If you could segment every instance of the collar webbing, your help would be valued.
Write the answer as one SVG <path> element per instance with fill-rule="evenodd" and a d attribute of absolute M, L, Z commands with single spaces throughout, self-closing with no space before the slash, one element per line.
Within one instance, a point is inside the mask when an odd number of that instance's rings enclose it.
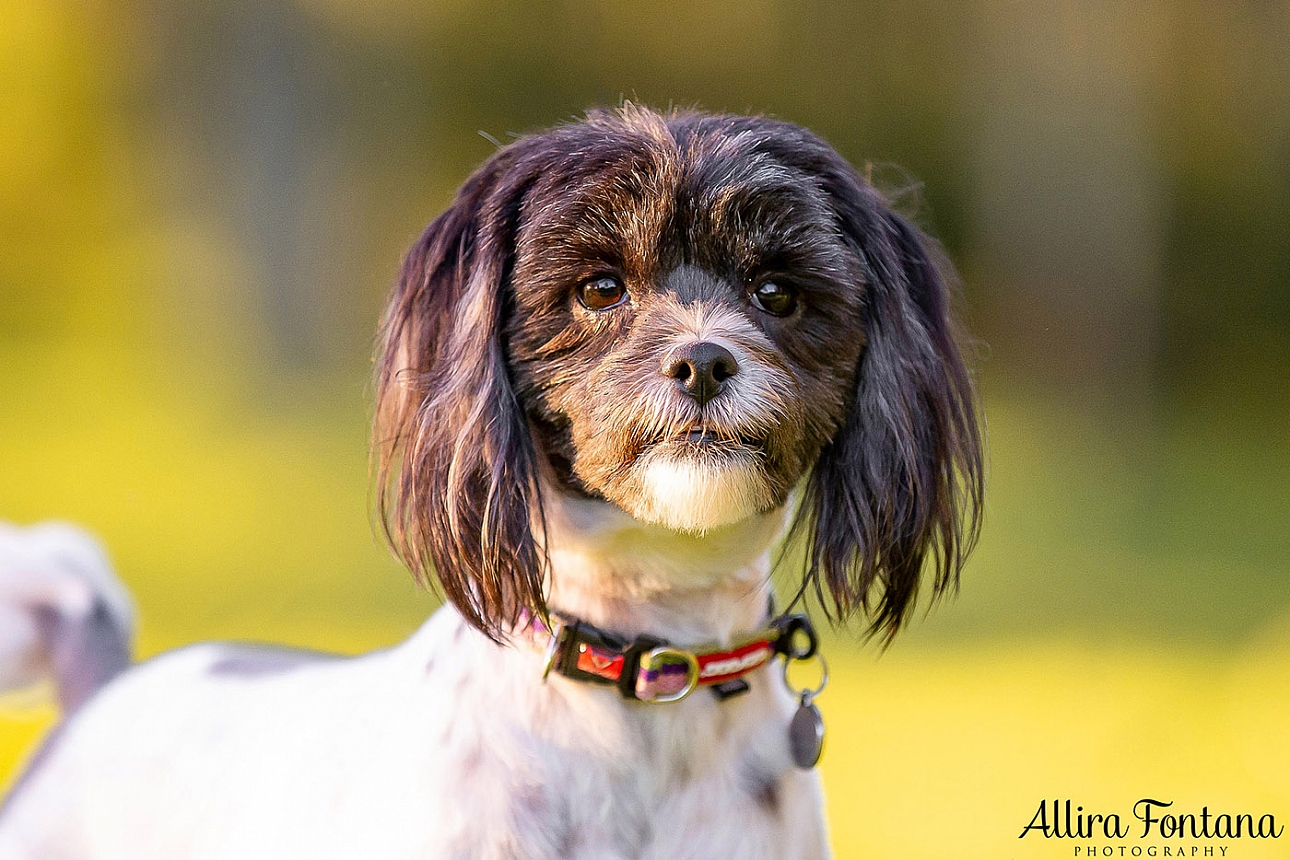
<path fill-rule="evenodd" d="M 720 699 L 746 691 L 749 685 L 743 677 L 761 668 L 778 654 L 794 659 L 805 659 L 815 655 L 819 641 L 808 617 L 801 614 L 781 615 L 770 620 L 766 626 L 741 638 L 732 647 L 714 643 L 691 647 L 677 647 L 660 638 L 644 635 L 630 639 L 601 629 L 583 620 L 552 612 L 549 625 L 534 615 L 523 628 L 529 638 L 548 654 L 543 676 L 552 671 L 568 678 L 589 683 L 616 686 L 623 698 L 652 702 L 679 701 L 699 686 L 709 686 Z"/>

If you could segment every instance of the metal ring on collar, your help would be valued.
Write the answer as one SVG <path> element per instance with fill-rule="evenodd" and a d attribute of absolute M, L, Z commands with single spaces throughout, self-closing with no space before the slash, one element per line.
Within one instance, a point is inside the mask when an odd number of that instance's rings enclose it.
<path fill-rule="evenodd" d="M 644 701 L 660 703 L 676 702 L 684 698 L 697 687 L 700 676 L 700 668 L 697 658 L 691 652 L 665 646 L 659 646 L 642 655 L 640 667 L 646 671 L 660 671 L 665 658 L 673 658 L 670 662 L 683 664 L 686 668 L 686 685 L 677 693 L 655 696 Z"/>
<path fill-rule="evenodd" d="M 799 696 L 805 696 L 809 699 L 819 695 L 825 688 L 829 680 L 829 672 L 827 664 L 822 654 L 817 649 L 812 656 L 819 661 L 821 668 L 821 676 L 818 686 L 813 690 L 805 688 L 795 689 L 794 685 L 789 681 L 788 674 L 790 663 L 797 662 L 786 658 L 783 663 L 783 677 L 785 686 Z"/>

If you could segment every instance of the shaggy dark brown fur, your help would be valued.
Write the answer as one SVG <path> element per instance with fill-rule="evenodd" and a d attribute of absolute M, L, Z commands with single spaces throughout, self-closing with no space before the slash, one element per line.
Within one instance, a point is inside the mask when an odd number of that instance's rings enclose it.
<path fill-rule="evenodd" d="M 806 578 L 841 618 L 864 609 L 874 631 L 890 638 L 909 615 L 928 554 L 935 595 L 953 585 L 978 529 L 983 456 L 973 392 L 956 340 L 945 279 L 935 248 L 824 142 L 800 127 L 763 118 L 683 113 L 664 115 L 630 105 L 510 143 L 481 166 L 410 251 L 388 304 L 378 362 L 375 437 L 381 509 L 393 546 L 418 577 L 436 577 L 466 619 L 496 637 L 526 609 L 544 615 L 541 471 L 564 491 L 603 498 L 648 521 L 662 516 L 644 483 L 642 462 L 679 452 L 717 468 L 735 464 L 746 476 L 749 514 L 784 505 L 793 486 L 804 485 L 796 526 L 810 546 Z M 745 359 L 718 369 L 728 396 L 696 398 L 676 389 L 691 365 L 675 363 L 676 332 L 716 327 Z M 592 305 L 581 291 L 601 287 Z"/>

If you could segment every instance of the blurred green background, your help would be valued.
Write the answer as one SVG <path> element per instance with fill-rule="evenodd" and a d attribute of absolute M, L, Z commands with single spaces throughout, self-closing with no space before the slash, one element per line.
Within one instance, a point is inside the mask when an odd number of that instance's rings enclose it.
<path fill-rule="evenodd" d="M 1290 818 L 1290 3 L 1248 0 L 1145 2 L 683 2 L 395 0 L 0 0 L 0 518 L 24 522 L 55 517 L 82 523 L 101 535 L 140 605 L 142 655 L 202 638 L 257 638 L 356 652 L 404 638 L 433 608 L 372 535 L 365 456 L 372 330 L 402 252 L 494 143 L 621 100 L 771 114 L 812 128 L 873 175 L 947 250 L 959 268 L 987 414 L 991 467 L 984 535 L 958 597 L 917 622 L 884 657 L 844 636 L 830 648 L 839 678 L 821 701 L 832 733 L 824 768 L 840 857 L 1070 857 L 1070 845 L 1016 838 L 1042 798 L 1068 798 L 1101 811 L 1123 811 L 1142 795 Z M 52 717 L 48 706 L 0 702 L 0 780 L 10 774 Z M 1289 857 L 1280 844 L 1243 843 L 1240 857 Z"/>

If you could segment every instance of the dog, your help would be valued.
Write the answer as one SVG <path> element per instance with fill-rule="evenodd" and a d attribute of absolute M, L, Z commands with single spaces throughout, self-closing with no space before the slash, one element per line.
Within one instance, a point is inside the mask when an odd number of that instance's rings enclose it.
<path fill-rule="evenodd" d="M 804 548 L 798 599 L 813 600 L 836 622 L 862 614 L 870 634 L 888 642 L 909 617 L 924 578 L 934 597 L 954 589 L 979 527 L 983 459 L 979 411 L 950 305 L 950 277 L 937 248 L 825 142 L 801 127 L 767 118 L 649 110 L 629 103 L 504 145 L 475 172 L 409 251 L 385 309 L 376 361 L 373 449 L 381 517 L 393 549 L 418 579 L 441 589 L 448 603 L 403 645 L 354 659 L 244 645 L 202 644 L 169 653 L 118 674 L 62 722 L 0 814 L 0 858 L 311 858 L 818 858 L 830 855 L 817 770 L 822 724 L 811 690 L 788 685 L 787 664 L 820 656 L 810 620 L 775 607 L 770 576 L 786 545 Z"/>

